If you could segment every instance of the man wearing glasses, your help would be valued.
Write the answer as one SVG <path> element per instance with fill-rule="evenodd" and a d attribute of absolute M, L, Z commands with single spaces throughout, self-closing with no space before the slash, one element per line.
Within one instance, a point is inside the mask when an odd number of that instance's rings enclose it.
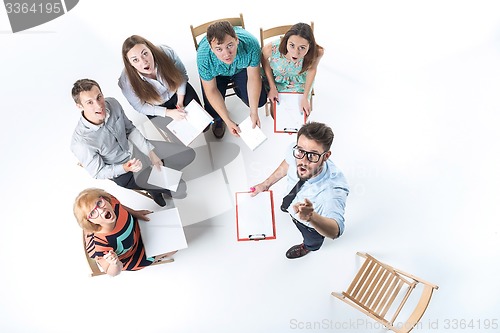
<path fill-rule="evenodd" d="M 266 104 L 267 95 L 262 83 L 260 71 L 261 48 L 257 39 L 251 34 L 241 27 L 233 27 L 229 21 L 220 21 L 212 24 L 207 28 L 207 34 L 200 42 L 197 51 L 197 64 L 201 83 L 205 109 L 214 119 L 212 130 L 216 138 L 221 139 L 225 132 L 225 125 L 227 125 L 231 134 L 238 136 L 240 131 L 238 126 L 230 117 L 225 101 L 227 83 L 234 82 L 236 95 L 250 108 L 250 115 L 252 122 L 252 127 L 261 126 L 258 114 L 258 108 Z"/>
<path fill-rule="evenodd" d="M 286 175 L 290 192 L 283 200 L 282 211 L 289 213 L 293 221 L 303 236 L 303 243 L 291 247 L 286 253 L 286 257 L 290 259 L 300 258 L 312 251 L 318 250 L 322 245 L 325 237 L 336 239 L 344 232 L 344 213 L 346 199 L 349 191 L 347 182 L 343 174 L 329 158 L 331 154 L 330 148 L 334 137 L 332 129 L 324 124 L 316 122 L 308 122 L 297 132 L 297 144 L 289 148 L 285 158 L 277 169 L 263 182 L 253 187 L 253 196 L 268 189 Z"/>

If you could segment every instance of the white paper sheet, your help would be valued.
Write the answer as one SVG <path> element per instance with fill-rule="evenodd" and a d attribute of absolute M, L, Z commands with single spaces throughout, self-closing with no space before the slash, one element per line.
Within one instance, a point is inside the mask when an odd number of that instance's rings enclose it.
<path fill-rule="evenodd" d="M 213 122 L 213 117 L 205 110 L 193 99 L 186 107 L 185 105 L 186 116 L 183 120 L 174 120 L 169 123 L 167 127 L 181 142 L 187 146 L 200 134 L 201 134 L 208 125 Z"/>
<path fill-rule="evenodd" d="M 159 187 L 167 189 L 174 192 L 176 191 L 182 176 L 182 172 L 178 170 L 173 169 L 163 166 L 160 167 L 159 171 L 157 167 L 153 166 L 150 175 L 148 179 L 148 183 Z"/>
<path fill-rule="evenodd" d="M 141 237 L 145 247 L 146 254 L 150 257 L 166 253 L 177 250 L 183 249 L 188 247 L 181 221 L 177 208 L 171 208 L 173 209 L 161 210 L 147 215 L 150 219 L 150 221 L 145 221 L 139 220 L 139 225 L 141 232 Z"/>
<path fill-rule="evenodd" d="M 261 129 L 257 126 L 254 128 L 252 128 L 251 118 L 247 117 L 245 120 L 238 125 L 241 131 L 239 134 L 242 139 L 252 151 L 262 144 L 267 138 Z"/>

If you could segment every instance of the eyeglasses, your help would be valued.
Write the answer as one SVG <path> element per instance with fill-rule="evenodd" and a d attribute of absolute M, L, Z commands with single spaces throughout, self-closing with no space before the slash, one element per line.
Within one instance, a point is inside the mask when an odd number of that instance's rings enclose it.
<path fill-rule="evenodd" d="M 300 149 L 297 145 L 293 147 L 293 156 L 298 159 L 302 159 L 305 156 L 309 162 L 316 163 L 320 160 L 320 159 L 327 151 L 324 152 L 320 154 L 319 153 L 311 152 L 310 152 Z"/>
<path fill-rule="evenodd" d="M 95 208 L 88 214 L 87 218 L 90 219 L 95 219 L 99 217 L 100 215 L 100 214 L 97 209 L 97 208 L 101 208 L 101 209 L 105 207 L 105 199 L 101 196 L 97 202 Z"/>

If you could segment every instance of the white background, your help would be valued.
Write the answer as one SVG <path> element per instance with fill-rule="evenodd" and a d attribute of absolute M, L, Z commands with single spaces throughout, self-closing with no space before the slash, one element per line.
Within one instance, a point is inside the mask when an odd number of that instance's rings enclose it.
<path fill-rule="evenodd" d="M 455 332 L 494 331 L 485 327 L 490 320 L 500 321 L 498 280 L 500 171 L 499 139 L 500 77 L 500 4 L 496 1 L 329 1 L 246 1 L 171 2 L 167 1 L 82 1 L 66 15 L 24 32 L 12 34 L 5 11 L 0 9 L 0 84 L 3 125 L 0 132 L 1 152 L 2 226 L 0 237 L 0 332 L 83 332 L 112 330 L 118 332 L 329 332 L 384 332 L 382 327 L 329 294 L 346 288 L 359 264 L 355 251 L 366 251 L 388 263 L 440 285 L 417 331 Z M 121 44 L 128 35 L 140 34 L 157 44 L 169 44 L 179 53 L 200 96 L 195 54 L 188 25 L 235 15 L 243 12 L 248 30 L 258 37 L 259 27 L 315 21 L 315 38 L 326 50 L 317 73 L 312 119 L 328 123 L 335 132 L 332 158 L 345 173 L 352 189 L 347 202 L 345 234 L 338 240 L 326 240 L 322 250 L 297 260 L 287 260 L 283 253 L 302 238 L 285 214 L 276 211 L 277 240 L 237 243 L 233 209 L 185 228 L 189 248 L 179 251 L 174 263 L 121 274 L 117 277 L 89 277 L 81 246 L 81 233 L 72 213 L 73 200 L 80 191 L 89 186 L 104 187 L 132 208 L 157 209 L 154 203 L 105 181 L 94 181 L 77 165 L 68 145 L 79 115 L 69 93 L 75 80 L 86 77 L 99 81 L 105 95 L 117 97 L 134 123 L 144 121 L 126 102 L 116 83 L 122 68 Z M 240 153 L 247 168 L 241 172 L 245 188 L 263 180 L 281 161 L 285 146 L 295 138 L 272 133 L 272 119 L 259 110 L 268 141 L 253 153 L 242 145 Z M 248 109 L 232 97 L 230 102 L 233 118 L 242 120 Z M 274 187 L 276 202 L 285 194 L 283 181 Z M 226 133 L 223 142 L 243 144 Z M 207 185 L 207 200 L 216 201 Z"/>

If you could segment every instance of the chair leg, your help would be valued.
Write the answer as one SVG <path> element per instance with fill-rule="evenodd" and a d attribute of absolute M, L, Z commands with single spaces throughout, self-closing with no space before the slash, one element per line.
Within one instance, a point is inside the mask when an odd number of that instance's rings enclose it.
<path fill-rule="evenodd" d="M 171 263 L 175 261 L 175 259 L 173 258 L 163 257 L 165 258 L 162 258 L 156 261 L 152 264 L 150 265 L 156 265 L 168 263 Z"/>
<path fill-rule="evenodd" d="M 144 190 L 134 189 L 135 192 L 144 196 L 152 200 L 154 200 L 152 196 L 148 191 Z"/>

